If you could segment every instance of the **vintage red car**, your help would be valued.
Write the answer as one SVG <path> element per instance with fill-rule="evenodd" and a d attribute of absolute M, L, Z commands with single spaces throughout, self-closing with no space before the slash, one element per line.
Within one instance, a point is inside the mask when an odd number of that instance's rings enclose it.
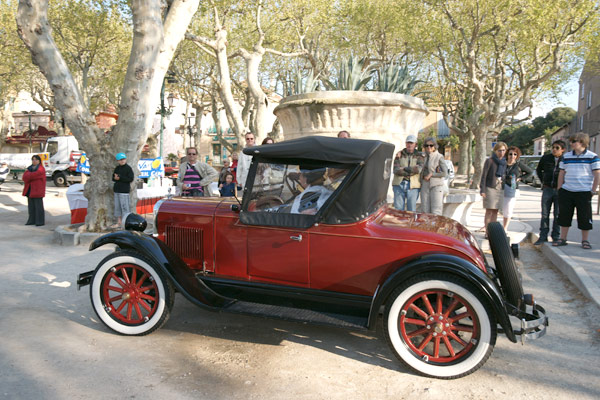
<path fill-rule="evenodd" d="M 79 275 L 78 286 L 90 284 L 91 303 L 99 318 L 112 330 L 125 335 L 145 335 L 161 327 L 168 320 L 176 291 L 202 308 L 362 329 L 374 329 L 379 318 L 383 318 L 385 337 L 397 358 L 416 373 L 439 378 L 458 378 L 479 369 L 491 354 L 499 332 L 512 341 L 538 338 L 546 332 L 547 320 L 544 309 L 533 301 L 532 295 L 524 295 L 508 239 L 500 223 L 489 224 L 488 230 L 495 266 L 489 265 L 471 232 L 454 220 L 428 214 L 396 211 L 386 203 L 394 145 L 374 140 L 346 140 L 317 136 L 243 149 L 253 158 L 241 204 L 234 198 L 197 198 L 175 197 L 160 202 L 155 209 L 155 235 L 144 234 L 146 220 L 134 214 L 126 218 L 126 230 L 104 235 L 91 244 L 90 251 L 109 243 L 119 248 L 100 262 L 96 269 Z"/>

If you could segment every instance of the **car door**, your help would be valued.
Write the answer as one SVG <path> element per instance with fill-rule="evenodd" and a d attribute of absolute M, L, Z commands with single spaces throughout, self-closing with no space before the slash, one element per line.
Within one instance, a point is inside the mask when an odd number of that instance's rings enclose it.
<path fill-rule="evenodd" d="M 251 279 L 267 280 L 283 284 L 288 283 L 305 285 L 309 284 L 308 250 L 309 240 L 307 231 L 287 228 L 267 227 L 248 226 L 247 239 L 248 273 Z"/>

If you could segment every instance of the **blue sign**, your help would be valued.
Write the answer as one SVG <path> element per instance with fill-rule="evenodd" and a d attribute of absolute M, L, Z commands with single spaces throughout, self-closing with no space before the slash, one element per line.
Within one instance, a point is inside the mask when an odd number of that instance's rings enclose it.
<path fill-rule="evenodd" d="M 138 168 L 140 172 L 139 178 L 161 177 L 165 176 L 164 164 L 161 158 L 154 159 L 140 159 L 138 162 Z"/>
<path fill-rule="evenodd" d="M 86 153 L 82 153 L 82 154 L 77 162 L 76 169 L 76 171 L 88 175 L 90 174 L 90 166 L 89 161 L 87 158 Z"/>

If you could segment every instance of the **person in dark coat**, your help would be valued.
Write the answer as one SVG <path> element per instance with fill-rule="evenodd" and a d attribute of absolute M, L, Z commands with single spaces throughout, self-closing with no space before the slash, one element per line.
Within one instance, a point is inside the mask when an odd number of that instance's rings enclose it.
<path fill-rule="evenodd" d="M 551 153 L 543 155 L 540 160 L 536 169 L 537 176 L 542 181 L 541 216 L 539 239 L 533 245 L 541 245 L 548 240 L 548 236 L 550 232 L 550 211 L 553 210 L 553 218 L 551 236 L 553 241 L 557 241 L 560 237 L 560 228 L 558 224 L 558 192 L 557 187 L 560 162 L 563 160 L 563 154 L 566 148 L 566 143 L 562 140 L 557 140 L 552 143 L 552 148 Z"/>
<path fill-rule="evenodd" d="M 28 219 L 25 225 L 32 225 L 41 226 L 45 224 L 45 213 L 43 203 L 43 198 L 45 197 L 46 181 L 46 173 L 39 155 L 34 155 L 32 158 L 32 165 L 29 166 L 23 175 L 24 187 L 22 195 L 28 197 Z"/>
<path fill-rule="evenodd" d="M 115 182 L 113 187 L 114 195 L 114 216 L 118 218 L 118 226 L 121 225 L 123 216 L 130 213 L 130 200 L 129 196 L 130 190 L 130 184 L 134 179 L 134 174 L 132 168 L 127 163 L 127 156 L 123 153 L 118 153 L 115 157 L 119 165 L 116 166 L 113 173 L 113 181 Z"/>

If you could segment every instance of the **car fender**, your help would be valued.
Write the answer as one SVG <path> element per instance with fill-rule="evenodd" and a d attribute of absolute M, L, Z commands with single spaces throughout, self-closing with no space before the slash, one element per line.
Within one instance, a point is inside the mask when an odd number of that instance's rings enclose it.
<path fill-rule="evenodd" d="M 491 278 L 475 265 L 466 260 L 456 256 L 450 255 L 431 254 L 421 256 L 408 262 L 395 270 L 383 283 L 379 285 L 373 298 L 369 315 L 368 328 L 374 329 L 380 309 L 394 289 L 400 284 L 415 275 L 427 273 L 438 272 L 456 275 L 468 281 L 476 287 L 492 307 L 498 322 L 502 327 L 508 338 L 513 342 L 517 341 L 513 331 L 509 316 L 504 304 L 504 300 L 498 288 Z"/>
<path fill-rule="evenodd" d="M 202 280 L 197 278 L 195 274 L 180 257 L 161 241 L 151 236 L 135 231 L 120 231 L 107 234 L 102 236 L 91 243 L 89 249 L 91 251 L 107 244 L 114 244 L 123 249 L 131 249 L 136 251 L 147 257 L 152 262 L 153 266 L 163 271 L 173 283 L 177 289 L 189 300 L 193 303 L 204 308 L 215 309 L 223 308 L 235 300 L 224 297 L 216 293 L 204 284 Z"/>

